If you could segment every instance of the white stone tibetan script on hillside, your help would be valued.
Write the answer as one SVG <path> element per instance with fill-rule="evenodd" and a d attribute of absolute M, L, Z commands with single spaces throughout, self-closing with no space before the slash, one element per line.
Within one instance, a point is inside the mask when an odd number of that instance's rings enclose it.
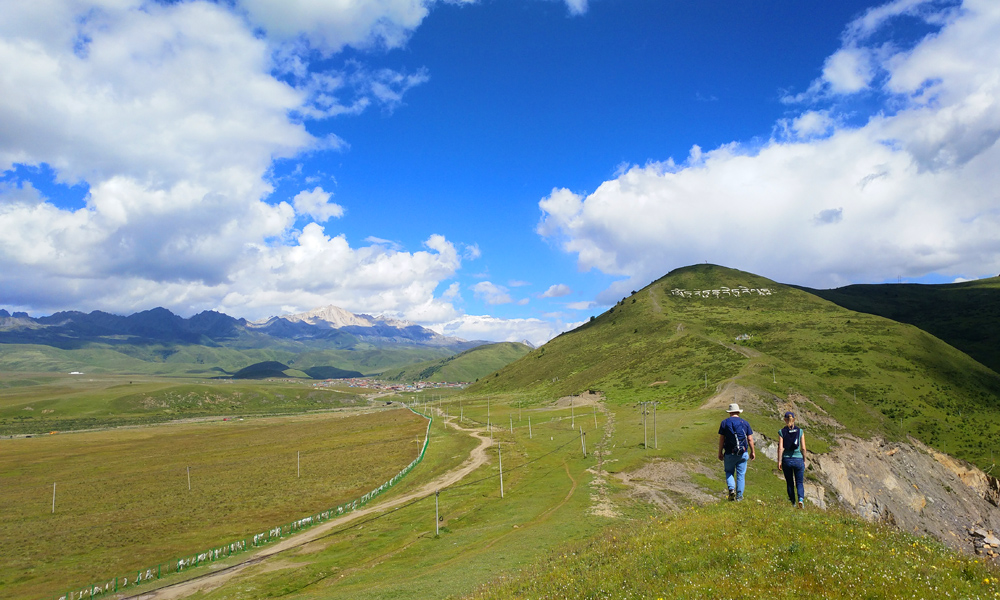
<path fill-rule="evenodd" d="M 761 296 L 769 296 L 773 293 L 771 289 L 767 288 L 749 288 L 744 286 L 740 286 L 733 288 L 723 286 L 718 289 L 694 290 L 688 290 L 676 288 L 671 290 L 671 295 L 686 298 L 717 298 L 746 296 L 755 294 Z"/>

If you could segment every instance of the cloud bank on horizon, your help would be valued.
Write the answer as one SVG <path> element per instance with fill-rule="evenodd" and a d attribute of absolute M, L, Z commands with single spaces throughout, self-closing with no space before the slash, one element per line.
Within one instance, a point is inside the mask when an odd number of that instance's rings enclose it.
<path fill-rule="evenodd" d="M 1000 4 L 989 0 L 967 0 L 961 3 L 899 0 L 868 11 L 846 27 L 841 48 L 826 60 L 820 76 L 801 94 L 784 96 L 783 101 L 802 110 L 797 116 L 777 122 L 770 138 L 763 142 L 731 143 L 706 152 L 696 145 L 680 165 L 672 159 L 631 166 L 587 195 L 558 187 L 539 203 L 543 215 L 536 231 L 577 257 L 578 267 L 623 277 L 599 297 L 605 304 L 663 274 L 663 264 L 681 265 L 710 262 L 761 274 L 777 280 L 825 288 L 901 275 L 916 278 L 930 273 L 994 275 L 1000 270 L 1000 90 Z M 887 34 L 896 19 L 918 19 L 938 29 L 910 47 L 898 47 Z M 870 113 L 858 125 L 858 105 L 849 102 L 859 96 L 871 103 Z"/>
<path fill-rule="evenodd" d="M 390 118 L 413 89 L 435 85 L 434 72 L 370 67 L 363 56 L 403 47 L 438 3 L 431 0 L 357 0 L 345 3 L 245 0 L 235 2 L 119 0 L 0 2 L 0 250 L 0 305 L 37 311 L 96 308 L 125 313 L 161 305 L 185 315 L 211 308 L 251 319 L 334 304 L 356 312 L 392 314 L 464 338 L 544 342 L 587 316 L 577 313 L 546 313 L 543 319 L 466 314 L 462 289 L 485 306 L 525 306 L 531 299 L 491 280 L 464 287 L 454 280 L 465 265 L 482 257 L 481 247 L 426 230 L 422 248 L 413 251 L 374 235 L 354 246 L 335 227 L 352 210 L 323 185 L 306 185 L 288 201 L 273 201 L 275 163 L 305 156 L 349 151 L 349 143 L 334 134 L 314 134 L 310 124 L 379 110 Z M 841 47 L 821 65 L 821 75 L 804 92 L 783 97 L 796 115 L 779 121 L 765 142 L 735 142 L 705 152 L 696 145 L 683 163 L 659 159 L 625 168 L 590 194 L 557 188 L 540 202 L 539 235 L 576 257 L 578 267 L 619 278 L 596 301 L 606 304 L 675 267 L 707 260 L 791 282 L 822 286 L 890 276 L 936 273 L 970 276 L 1000 273 L 1000 149 L 1000 6 L 988 0 L 953 2 L 900 0 L 869 10 L 846 27 Z M 555 273 L 535 300 L 560 301 L 567 311 L 591 310 L 595 299 L 570 297 L 574 290 Z M 901 18 L 918 19 L 933 30 L 911 45 L 898 45 L 888 33 Z M 79 200 L 56 202 L 34 176 L 46 172 L 55 186 L 78 192 Z M 564 0 L 567 19 L 588 19 L 587 0 Z M 348 52 L 361 58 L 330 68 L 323 61 Z"/>

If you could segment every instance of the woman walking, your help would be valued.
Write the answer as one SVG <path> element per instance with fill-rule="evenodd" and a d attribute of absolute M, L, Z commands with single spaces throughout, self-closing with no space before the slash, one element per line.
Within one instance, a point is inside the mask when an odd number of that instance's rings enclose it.
<path fill-rule="evenodd" d="M 788 497 L 791 503 L 800 509 L 804 507 L 804 478 L 806 446 L 802 430 L 795 425 L 795 414 L 789 411 L 785 413 L 784 418 L 786 425 L 779 431 L 777 466 L 783 472 L 786 482 Z"/>

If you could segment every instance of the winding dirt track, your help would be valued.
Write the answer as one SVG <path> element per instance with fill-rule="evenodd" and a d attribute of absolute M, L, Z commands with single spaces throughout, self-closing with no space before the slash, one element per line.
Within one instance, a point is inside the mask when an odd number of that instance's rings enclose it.
<path fill-rule="evenodd" d="M 375 504 L 334 519 L 261 549 L 234 565 L 181 582 L 132 596 L 128 596 L 125 600 L 172 600 L 185 597 L 194 593 L 218 588 L 247 567 L 261 563 L 287 550 L 301 546 L 322 536 L 331 530 L 363 517 L 383 512 L 417 499 L 432 495 L 438 490 L 458 482 L 487 462 L 486 449 L 493 444 L 489 437 L 480 430 L 460 427 L 452 418 L 445 421 L 448 425 L 479 439 L 479 445 L 471 451 L 469 457 L 459 466 L 415 490 L 389 500 Z"/>

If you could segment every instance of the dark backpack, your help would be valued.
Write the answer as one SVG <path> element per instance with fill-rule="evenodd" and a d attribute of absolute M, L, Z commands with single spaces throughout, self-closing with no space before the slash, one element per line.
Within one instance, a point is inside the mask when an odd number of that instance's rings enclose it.
<path fill-rule="evenodd" d="M 749 447 L 745 423 L 741 418 L 735 426 L 727 429 L 726 448 L 730 453 L 740 455 L 748 451 Z"/>

